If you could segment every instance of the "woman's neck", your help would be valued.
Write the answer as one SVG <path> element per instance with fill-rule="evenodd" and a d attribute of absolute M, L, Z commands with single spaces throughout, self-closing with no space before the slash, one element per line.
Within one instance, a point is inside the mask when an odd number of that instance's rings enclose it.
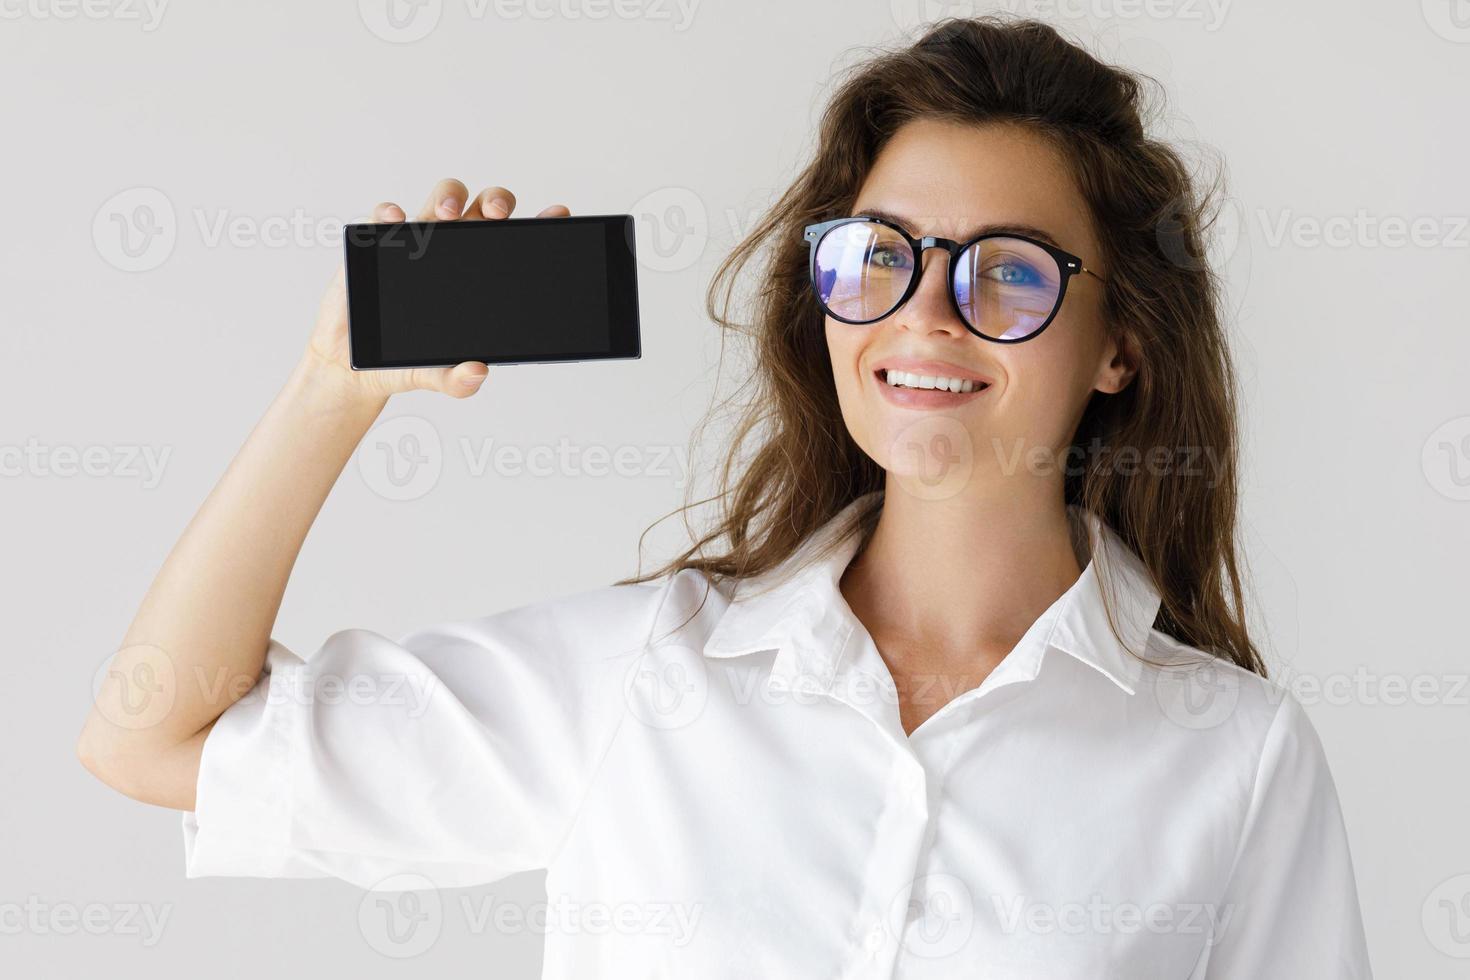
<path fill-rule="evenodd" d="M 842 577 L 841 588 L 853 609 L 875 637 L 895 638 L 894 649 L 923 649 L 937 661 L 1000 660 L 1044 611 L 1077 580 L 1081 572 L 1060 487 L 1007 480 L 1000 488 L 979 488 L 941 500 L 922 500 L 890 480 L 882 512 L 870 540 Z"/>

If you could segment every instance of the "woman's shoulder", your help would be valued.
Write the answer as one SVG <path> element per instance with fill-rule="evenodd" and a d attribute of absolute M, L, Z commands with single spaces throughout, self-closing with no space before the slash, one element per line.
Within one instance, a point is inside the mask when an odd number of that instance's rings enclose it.
<path fill-rule="evenodd" d="M 431 631 L 439 636 L 456 635 L 476 643 L 564 653 L 598 659 L 641 652 L 664 637 L 688 638 L 714 622 L 728 604 L 730 588 L 697 569 L 687 568 L 642 581 L 610 583 L 559 593 L 475 617 L 417 630 L 402 638 L 409 643 Z"/>
<path fill-rule="evenodd" d="M 1282 742 L 1306 751 L 1310 756 L 1321 757 L 1320 740 L 1304 708 L 1287 685 L 1223 658 L 1197 648 L 1155 628 L 1150 633 L 1137 691 L 1150 697 L 1152 706 L 1179 734 L 1205 740 L 1214 735 L 1234 747 L 1242 762 L 1254 766 L 1274 743 Z"/>

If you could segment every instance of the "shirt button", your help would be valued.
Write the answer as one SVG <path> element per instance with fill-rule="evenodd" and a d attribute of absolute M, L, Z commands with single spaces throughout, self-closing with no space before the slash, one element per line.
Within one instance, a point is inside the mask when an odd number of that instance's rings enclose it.
<path fill-rule="evenodd" d="M 869 931 L 864 941 L 864 945 L 866 950 L 870 955 L 874 955 L 882 949 L 885 939 L 885 931 L 883 925 L 879 924 L 873 926 Z"/>

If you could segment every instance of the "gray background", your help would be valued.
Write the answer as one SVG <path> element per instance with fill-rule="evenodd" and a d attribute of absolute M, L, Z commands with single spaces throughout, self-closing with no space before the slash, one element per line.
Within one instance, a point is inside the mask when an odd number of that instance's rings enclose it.
<path fill-rule="evenodd" d="M 989 7 L 949 4 L 706 0 L 683 12 L 670 0 L 625 0 L 616 12 L 561 0 L 429 2 L 397 29 L 377 2 L 142 5 L 33 0 L 0 7 L 5 235 L 0 237 L 3 600 L 10 636 L 0 669 L 6 701 L 0 716 L 0 958 L 14 976 L 307 975 L 537 976 L 541 936 L 477 924 L 487 901 L 524 907 L 541 897 L 537 876 L 444 896 L 432 947 L 406 960 L 342 883 L 183 878 L 178 815 L 128 802 L 85 775 L 71 754 L 95 674 L 121 637 L 153 573 L 299 355 L 336 254 L 335 227 L 388 198 L 415 210 L 437 177 L 510 186 L 526 215 L 557 201 L 580 213 L 635 213 L 639 222 L 646 354 L 641 361 L 495 369 L 485 392 L 465 403 L 418 393 L 397 398 L 327 504 L 291 581 L 276 636 L 304 652 L 344 625 L 394 632 L 606 583 L 634 569 L 638 532 L 681 500 L 686 469 L 676 461 L 715 384 L 718 337 L 701 310 L 713 265 L 789 180 L 804 155 L 831 72 L 931 15 Z M 1292 681 L 1324 739 L 1347 816 L 1373 960 L 1380 977 L 1462 977 L 1470 954 L 1470 842 L 1466 836 L 1466 551 L 1470 544 L 1470 337 L 1464 311 L 1469 240 L 1464 95 L 1470 88 L 1470 4 L 1085 0 L 1028 6 L 1008 3 L 1064 25 L 1099 54 L 1157 75 L 1172 95 L 1165 131 L 1225 154 L 1231 202 L 1213 248 L 1227 274 L 1246 413 L 1245 531 L 1262 628 L 1278 677 Z M 502 447 L 569 449 L 547 468 L 478 454 Z M 623 448 L 622 473 L 589 470 L 587 453 Z M 681 534 L 677 519 L 649 538 L 648 558 L 662 557 Z M 167 453 L 159 474 L 128 456 Z M 146 915 L 167 916 L 160 936 L 139 927 Z M 88 913 L 94 935 L 67 919 Z"/>

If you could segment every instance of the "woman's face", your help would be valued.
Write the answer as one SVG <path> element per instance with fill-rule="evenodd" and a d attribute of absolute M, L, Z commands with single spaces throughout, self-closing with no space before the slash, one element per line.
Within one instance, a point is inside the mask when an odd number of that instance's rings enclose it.
<path fill-rule="evenodd" d="M 825 329 L 843 418 L 858 446 L 907 488 L 926 496 L 950 496 L 993 476 L 1057 473 L 1092 391 L 1118 392 L 1133 374 L 1105 330 L 1101 314 L 1102 283 L 1088 275 L 1073 275 L 1057 316 L 1043 332 L 1021 343 L 997 344 L 973 335 L 955 313 L 947 292 L 948 258 L 941 248 L 925 251 L 919 285 L 907 302 L 879 322 L 856 326 L 827 317 Z M 915 238 L 932 235 L 964 242 L 981 231 L 1013 229 L 1052 243 L 1080 257 L 1086 267 L 1107 278 L 1086 206 L 1058 152 L 1040 137 L 1013 125 L 977 125 L 918 119 L 903 126 L 883 149 L 856 199 L 854 214 L 875 213 L 894 220 Z M 898 360 L 944 362 L 915 371 L 984 381 L 987 385 L 974 394 L 950 396 L 937 408 L 888 385 L 884 366 Z"/>

